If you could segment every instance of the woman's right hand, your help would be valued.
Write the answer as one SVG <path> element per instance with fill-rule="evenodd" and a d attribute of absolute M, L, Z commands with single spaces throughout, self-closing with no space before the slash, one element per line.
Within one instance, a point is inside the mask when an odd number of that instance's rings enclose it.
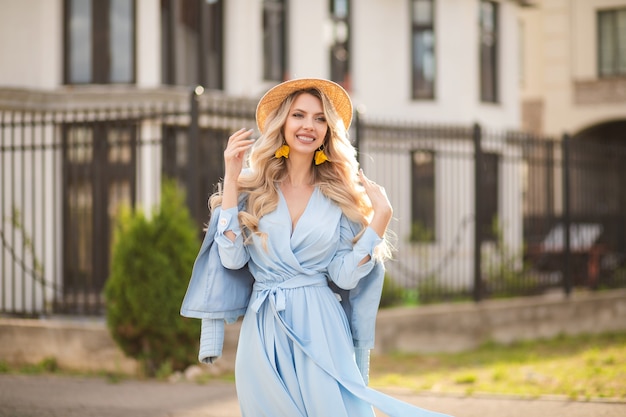
<path fill-rule="evenodd" d="M 227 146 L 224 152 L 225 170 L 224 181 L 236 181 L 242 170 L 245 153 L 250 149 L 254 142 L 255 141 L 251 137 L 253 130 L 251 129 L 242 128 L 232 134 L 229 138 Z"/>
<path fill-rule="evenodd" d="M 222 208 L 225 209 L 236 206 L 238 202 L 238 193 L 237 180 L 242 170 L 245 153 L 250 149 L 254 142 L 250 137 L 253 131 L 252 129 L 247 129 L 243 128 L 233 133 L 229 138 L 228 143 L 224 153 L 225 169 L 225 173 L 223 181 Z"/>
<path fill-rule="evenodd" d="M 370 223 L 370 227 L 382 238 L 384 236 L 393 214 L 393 210 L 384 188 L 365 176 L 362 169 L 360 169 L 358 174 L 362 184 L 371 202 L 374 212 L 373 217 Z"/>

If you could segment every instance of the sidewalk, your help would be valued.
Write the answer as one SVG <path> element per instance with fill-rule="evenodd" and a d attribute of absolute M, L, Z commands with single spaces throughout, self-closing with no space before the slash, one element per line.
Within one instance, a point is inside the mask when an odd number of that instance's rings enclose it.
<path fill-rule="evenodd" d="M 56 376 L 0 375 L 0 417 L 240 417 L 234 384 L 226 382 L 213 382 L 203 385 L 185 382 L 170 383 L 164 382 L 127 380 L 116 383 L 110 382 L 103 378 L 87 377 Z M 461 417 L 619 417 L 626 416 L 626 403 L 596 402 L 576 402 L 553 399 L 523 400 L 499 397 L 474 396 L 470 397 L 423 395 L 416 395 L 400 390 L 385 391 L 395 397 L 422 407 Z"/>

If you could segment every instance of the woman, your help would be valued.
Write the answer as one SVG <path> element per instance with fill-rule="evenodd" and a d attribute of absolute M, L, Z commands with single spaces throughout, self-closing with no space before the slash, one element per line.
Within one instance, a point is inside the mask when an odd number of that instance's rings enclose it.
<path fill-rule="evenodd" d="M 384 271 L 381 264 L 389 253 L 385 236 L 393 211 L 384 189 L 367 178 L 358 168 L 354 149 L 346 136 L 352 115 L 351 101 L 344 89 L 330 81 L 319 79 L 301 79 L 284 82 L 268 91 L 259 102 L 256 114 L 260 137 L 254 141 L 251 130 L 241 129 L 232 135 L 224 152 L 225 172 L 222 191 L 211 198 L 211 208 L 221 206 L 215 239 L 222 264 L 229 269 L 248 267 L 255 281 L 242 324 L 236 360 L 236 384 L 242 415 L 246 417 L 347 416 L 374 416 L 372 405 L 392 416 L 429 416 L 438 414 L 409 405 L 367 387 L 369 349 L 373 346 L 373 326 L 380 296 Z"/>

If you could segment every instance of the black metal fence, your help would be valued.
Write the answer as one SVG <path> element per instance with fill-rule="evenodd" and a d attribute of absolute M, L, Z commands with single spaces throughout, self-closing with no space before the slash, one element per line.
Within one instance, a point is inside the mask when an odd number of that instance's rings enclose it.
<path fill-rule="evenodd" d="M 569 294 L 574 288 L 602 289 L 626 286 L 626 146 L 572 139 L 565 135 L 561 138 L 536 137 L 518 132 L 506 132 L 483 129 L 479 126 L 442 126 L 418 124 L 377 123 L 368 120 L 357 122 L 361 162 L 387 189 L 397 214 L 393 228 L 397 238 L 396 258 L 386 265 L 390 281 L 399 284 L 401 297 L 407 301 L 420 303 L 540 294 L 555 289 Z"/>
<path fill-rule="evenodd" d="M 574 287 L 605 288 L 626 287 L 626 147 L 565 138 L 538 138 L 514 132 L 487 131 L 479 126 L 439 126 L 378 121 L 357 117 L 351 134 L 360 152 L 360 161 L 369 176 L 385 186 L 394 206 L 395 220 L 391 225 L 396 238 L 394 259 L 387 264 L 388 287 L 396 287 L 404 300 L 420 303 L 536 294 L 554 288 L 570 293 Z M 223 173 L 223 148 L 232 130 L 254 126 L 254 102 L 196 89 L 192 94 L 167 91 L 138 98 L 123 92 L 95 94 L 87 104 L 85 97 L 69 94 L 53 106 L 50 97 L 31 105 L 0 106 L 0 313 L 34 316 L 45 314 L 100 315 L 105 311 L 102 290 L 108 274 L 112 232 L 117 210 L 123 203 L 148 209 L 158 202 L 161 178 L 175 177 L 186 190 L 190 211 L 198 223 L 199 237 L 207 215 L 206 199 Z"/>

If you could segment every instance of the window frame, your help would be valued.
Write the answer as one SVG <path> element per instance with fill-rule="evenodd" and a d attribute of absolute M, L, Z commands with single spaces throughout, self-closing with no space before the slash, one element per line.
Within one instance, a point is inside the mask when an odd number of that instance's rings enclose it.
<path fill-rule="evenodd" d="M 224 90 L 224 0 L 214 0 L 210 3 L 205 0 L 160 0 L 161 18 L 161 82 L 165 85 L 201 85 L 208 89 Z M 176 63 L 180 60 L 179 54 L 189 51 L 177 51 L 176 46 L 180 44 L 179 40 L 179 27 L 187 19 L 185 13 L 189 13 L 188 9 L 183 10 L 181 1 L 185 1 L 195 6 L 195 10 L 196 26 L 193 30 L 195 48 L 191 48 L 191 53 L 195 54 L 196 61 L 187 62 L 187 67 L 177 67 Z M 190 72 L 189 65 L 195 66 Z"/>
<path fill-rule="evenodd" d="M 626 77 L 626 65 L 622 71 L 620 68 L 620 58 L 626 62 L 626 51 L 624 52 L 624 56 L 620 56 L 620 50 L 626 50 L 626 40 L 621 41 L 625 44 L 620 49 L 620 37 L 617 31 L 618 26 L 617 21 L 618 14 L 622 13 L 626 16 L 626 7 L 618 7 L 620 8 L 598 10 L 596 15 L 597 31 L 597 74 L 598 78 L 605 78 Z M 615 43 L 612 49 L 613 58 L 612 67 L 606 72 L 608 70 L 603 69 L 603 28 L 602 21 L 603 16 L 610 16 L 612 20 L 613 30 L 611 41 Z"/>
<path fill-rule="evenodd" d="M 289 32 L 288 9 L 288 0 L 262 0 L 262 37 L 263 59 L 263 79 L 267 81 L 272 81 L 281 82 L 288 79 L 288 41 L 287 36 Z M 270 25 L 271 19 L 279 21 L 278 30 L 275 25 Z"/>
<path fill-rule="evenodd" d="M 86 291 L 100 294 L 108 277 L 113 227 L 115 222 L 116 208 L 121 204 L 128 204 L 134 208 L 137 202 L 136 171 L 138 152 L 137 144 L 138 138 L 137 122 L 131 120 L 119 120 L 114 123 L 102 121 L 61 124 L 62 162 L 63 237 L 63 287 L 66 292 Z M 82 209 L 82 215 L 77 215 L 75 208 Z M 127 194 L 119 191 L 128 190 Z M 122 198 L 115 199 L 115 195 Z"/>
<path fill-rule="evenodd" d="M 413 243 L 432 243 L 437 239 L 436 226 L 436 151 L 429 149 L 414 149 L 410 151 L 411 164 L 411 229 L 409 241 Z M 416 161 L 418 154 L 423 154 L 428 156 L 429 160 L 427 164 L 423 164 L 422 169 Z M 427 175 L 420 175 L 421 171 L 427 171 Z M 424 198 L 425 193 L 428 197 Z M 424 206 L 428 203 L 428 207 Z"/>
<path fill-rule="evenodd" d="M 479 7 L 479 39 L 478 43 L 479 53 L 479 81 L 480 101 L 484 103 L 499 103 L 500 99 L 500 90 L 499 57 L 500 8 L 497 1 L 489 0 L 480 0 Z M 484 32 L 486 31 L 483 18 L 483 6 L 487 4 L 491 5 L 493 9 L 493 20 L 491 23 L 493 30 L 487 34 Z M 492 44 L 485 46 L 484 40 L 486 35 L 492 35 Z M 488 60 L 489 69 L 489 73 L 486 72 L 485 64 L 485 60 Z M 490 52 L 489 56 L 484 56 L 486 49 Z"/>
<path fill-rule="evenodd" d="M 115 84 L 126 85 L 136 84 L 137 80 L 137 7 L 136 0 L 130 0 L 132 15 L 130 22 L 132 26 L 130 43 L 131 51 L 130 63 L 132 70 L 128 81 L 111 81 L 112 73 L 112 60 L 108 53 L 93 53 L 93 51 L 108 51 L 111 45 L 110 33 L 111 29 L 110 17 L 111 7 L 111 0 L 89 0 L 91 4 L 90 24 L 90 48 L 91 54 L 90 61 L 91 69 L 88 81 L 74 81 L 72 71 L 72 27 L 71 23 L 72 15 L 72 0 L 63 0 L 63 17 L 64 21 L 63 38 L 64 51 L 63 56 L 63 85 Z"/>
<path fill-rule="evenodd" d="M 486 241 L 495 241 L 498 237 L 493 223 L 499 219 L 500 181 L 500 169 L 501 155 L 496 152 L 482 152 L 482 166 L 479 168 L 482 175 L 481 183 L 482 187 L 480 194 L 482 196 L 480 217 L 482 224 L 480 224 L 482 238 Z"/>
<path fill-rule="evenodd" d="M 329 13 L 332 24 L 333 32 L 333 38 L 329 50 L 330 79 L 339 84 L 347 90 L 350 90 L 351 84 L 351 12 L 352 4 L 351 0 L 342 0 L 346 6 L 345 17 L 337 13 L 337 4 L 338 0 L 329 0 Z M 345 54 L 345 60 L 340 58 L 340 54 Z M 338 39 L 338 35 L 345 36 L 345 39 Z M 342 28 L 345 33 L 342 35 Z"/>
<path fill-rule="evenodd" d="M 436 37 L 436 29 L 435 25 L 436 17 L 436 0 L 410 0 L 410 13 L 411 37 L 410 41 L 411 89 L 411 98 L 414 100 L 433 100 L 436 96 L 437 68 Z M 423 74 L 425 73 L 422 59 L 422 67 L 419 68 L 414 64 L 416 60 L 415 52 L 416 48 L 416 34 L 431 33 L 433 39 L 432 46 L 433 76 L 432 81 L 426 83 L 426 78 Z M 431 9 L 430 23 L 420 23 L 415 21 L 415 4 L 422 1 L 426 1 L 430 2 L 430 11 Z M 427 88 L 425 84 L 430 84 Z"/>

